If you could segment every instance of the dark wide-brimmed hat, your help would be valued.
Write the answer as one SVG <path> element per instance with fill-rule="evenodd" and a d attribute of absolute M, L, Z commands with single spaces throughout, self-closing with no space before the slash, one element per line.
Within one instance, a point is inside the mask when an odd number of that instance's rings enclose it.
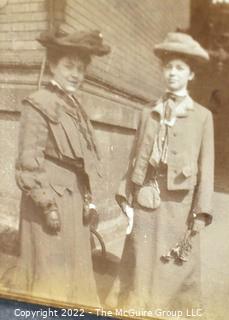
<path fill-rule="evenodd" d="M 43 32 L 37 40 L 45 47 L 48 49 L 55 49 L 64 51 L 69 52 L 75 52 L 80 51 L 86 54 L 91 55 L 102 56 L 108 54 L 110 51 L 110 46 L 103 44 L 103 37 L 100 31 L 95 30 L 93 31 L 76 31 L 70 34 L 63 32 L 58 31 L 54 32 Z"/>
<path fill-rule="evenodd" d="M 178 32 L 172 32 L 167 35 L 165 39 L 162 43 L 155 45 L 154 50 L 155 55 L 157 55 L 160 59 L 164 59 L 168 56 L 173 55 L 177 55 L 186 57 L 191 59 L 195 61 L 196 62 L 201 63 L 208 62 L 209 60 L 209 55 L 207 51 L 196 41 L 189 35 L 184 33 Z"/>

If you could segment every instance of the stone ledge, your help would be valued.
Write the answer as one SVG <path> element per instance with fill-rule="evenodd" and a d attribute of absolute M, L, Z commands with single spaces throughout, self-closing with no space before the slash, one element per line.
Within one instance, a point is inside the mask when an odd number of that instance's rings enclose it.
<path fill-rule="evenodd" d="M 90 115 L 91 120 L 99 123 L 111 125 L 131 129 L 136 129 L 137 127 L 139 112 L 143 106 L 138 103 L 129 100 L 114 94 L 111 94 L 99 89 L 95 90 L 95 88 L 90 91 L 87 87 L 87 91 L 82 91 L 82 95 L 86 112 Z M 32 91 L 30 86 L 21 88 L 22 87 L 15 86 L 15 88 L 0 88 L 1 101 L 0 106 L 0 112 L 20 112 L 21 108 L 21 100 Z"/>

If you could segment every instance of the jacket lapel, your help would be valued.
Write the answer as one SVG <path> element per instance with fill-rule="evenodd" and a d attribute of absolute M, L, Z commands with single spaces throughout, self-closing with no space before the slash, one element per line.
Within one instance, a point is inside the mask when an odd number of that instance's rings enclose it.
<path fill-rule="evenodd" d="M 148 111 L 145 115 L 145 116 L 142 122 L 139 134 L 138 145 L 135 156 L 134 166 L 131 179 L 134 183 L 142 185 L 144 181 L 148 167 L 149 160 L 151 155 L 156 134 L 158 130 L 159 126 L 159 119 L 156 115 L 151 112 Z"/>

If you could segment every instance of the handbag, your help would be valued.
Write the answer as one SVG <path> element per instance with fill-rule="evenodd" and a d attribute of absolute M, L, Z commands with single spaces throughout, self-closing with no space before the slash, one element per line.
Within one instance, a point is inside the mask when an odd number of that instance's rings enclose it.
<path fill-rule="evenodd" d="M 159 207 L 161 202 L 159 186 L 155 177 L 154 180 L 150 180 L 147 184 L 139 188 L 136 195 L 136 199 L 139 205 L 148 209 L 155 209 Z"/>
<path fill-rule="evenodd" d="M 141 206 L 148 209 L 155 209 L 159 207 L 161 203 L 160 192 L 159 186 L 157 180 L 157 169 L 155 175 L 150 181 L 149 181 L 138 189 L 136 195 L 136 200 L 140 206 Z M 163 149 L 164 145 L 163 143 L 162 152 L 159 152 L 157 149 L 158 155 L 156 165 L 157 166 L 161 163 L 163 156 Z M 158 136 L 160 133 L 161 128 L 160 123 L 158 125 L 156 137 L 154 143 L 154 147 Z"/>

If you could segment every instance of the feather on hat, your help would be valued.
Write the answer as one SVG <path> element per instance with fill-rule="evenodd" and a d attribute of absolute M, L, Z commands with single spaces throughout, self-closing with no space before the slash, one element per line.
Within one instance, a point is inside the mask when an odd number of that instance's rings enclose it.
<path fill-rule="evenodd" d="M 94 55 L 101 56 L 108 54 L 110 51 L 110 46 L 103 44 L 103 37 L 100 31 L 95 30 L 93 31 L 76 31 L 73 33 L 69 34 L 62 32 L 47 32 L 41 33 L 40 37 L 36 40 L 39 42 L 46 48 L 57 48 L 61 49 L 65 51 L 84 51 L 90 55 Z"/>

